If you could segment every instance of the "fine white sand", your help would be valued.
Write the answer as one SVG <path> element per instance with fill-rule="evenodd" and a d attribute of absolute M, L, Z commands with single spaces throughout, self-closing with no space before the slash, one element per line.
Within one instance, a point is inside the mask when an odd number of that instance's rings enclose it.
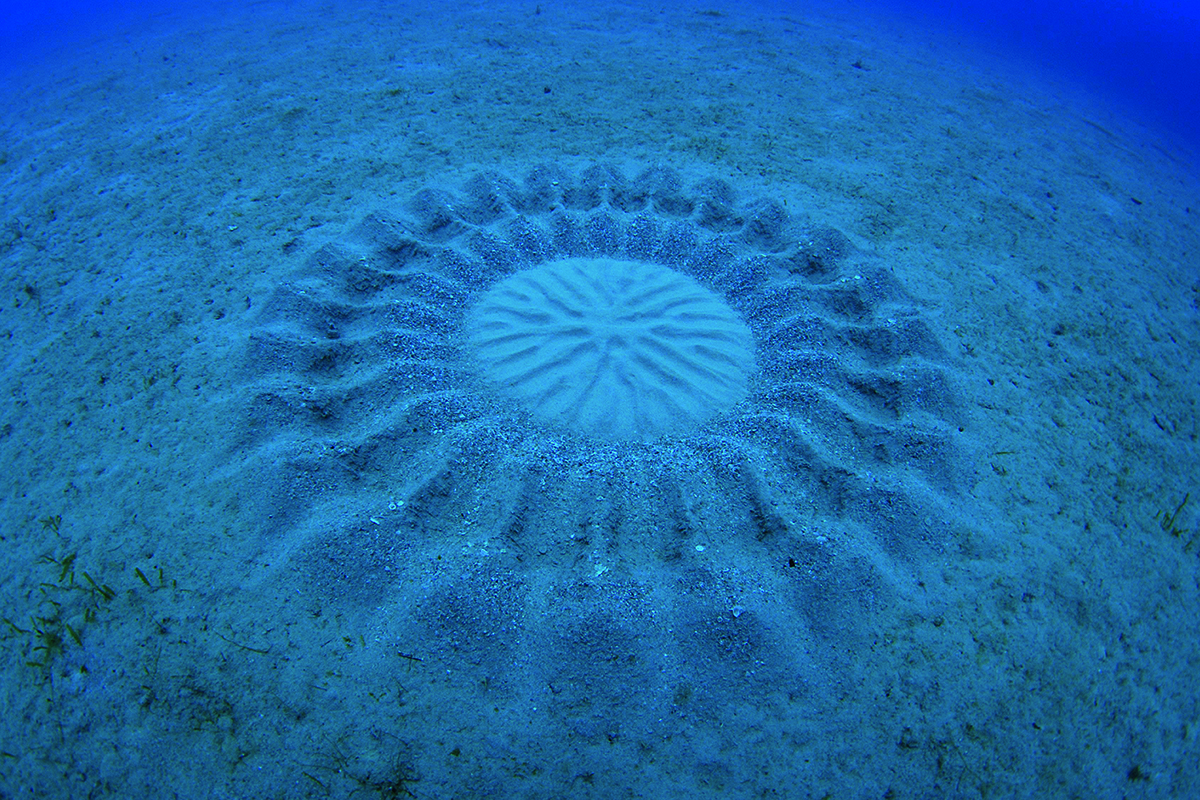
<path fill-rule="evenodd" d="M 1200 179 L 1194 154 L 1097 101 L 930 31 L 848 9 L 778 14 L 694 6 L 449 3 L 430 11 L 362 4 L 237 4 L 150 19 L 132 31 L 72 48 L 6 77 L 0 107 L 0 360 L 4 403 L 0 415 L 0 587 L 5 621 L 0 632 L 0 795 L 15 797 L 657 797 L 1168 797 L 1200 792 L 1200 453 L 1197 448 L 1200 329 Z M 667 164 L 686 176 L 712 173 L 838 230 L 888 264 L 959 365 L 975 482 L 958 504 L 967 532 L 930 566 L 931 605 L 887 609 L 852 653 L 853 681 L 811 707 L 801 698 L 764 716 L 729 697 L 726 715 L 644 735 L 567 737 L 537 706 L 457 680 L 451 655 L 419 642 L 380 641 L 378 614 L 323 608 L 302 578 L 282 581 L 265 560 L 252 463 L 239 448 L 249 396 L 240 366 L 259 307 L 302 261 L 377 208 L 394 208 L 424 186 L 455 186 L 481 168 L 522 177 L 535 163 Z M 458 536 L 444 518 L 429 525 L 428 537 Z"/>
<path fill-rule="evenodd" d="M 574 258 L 519 272 L 492 288 L 473 308 L 469 332 L 481 370 L 513 397 L 529 403 L 539 415 L 608 438 L 648 438 L 700 422 L 746 397 L 748 375 L 754 369 L 754 347 L 750 330 L 718 295 L 676 272 L 645 262 Z"/>

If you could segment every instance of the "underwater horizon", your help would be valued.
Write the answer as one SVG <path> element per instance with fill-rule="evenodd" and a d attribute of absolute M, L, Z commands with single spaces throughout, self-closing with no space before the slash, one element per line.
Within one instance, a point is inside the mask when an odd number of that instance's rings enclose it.
<path fill-rule="evenodd" d="M 1112 0 L 1082 4 L 1068 0 L 1010 3 L 981 0 L 950 2 L 946 0 L 865 0 L 861 5 L 885 25 L 889 19 L 920 28 L 967 51 L 978 48 L 1049 79 L 1069 81 L 1101 98 L 1128 109 L 1134 116 L 1195 148 L 1200 144 L 1200 4 L 1188 0 Z M 205 20 L 236 11 L 241 3 L 164 4 L 159 0 L 133 0 L 117 3 L 94 0 L 75 0 L 44 5 L 6 4 L 0 32 L 0 73 L 21 69 L 30 59 L 53 58 L 55 52 L 79 42 L 119 35 L 159 16 Z M 838 0 L 804 3 L 793 0 L 727 0 L 714 3 L 688 3 L 696 9 L 753 9 L 783 13 L 803 13 L 805 8 L 851 8 Z M 290 14 L 312 13 L 320 5 L 292 0 L 275 4 Z"/>
<path fill-rule="evenodd" d="M 0 44 L 0 798 L 1181 798 L 1200 795 L 1200 359 L 1200 81 L 1200 13 L 1185 3 L 714 2 L 586 4 L 261 1 L 187 5 L 78 3 L 5 8 Z"/>

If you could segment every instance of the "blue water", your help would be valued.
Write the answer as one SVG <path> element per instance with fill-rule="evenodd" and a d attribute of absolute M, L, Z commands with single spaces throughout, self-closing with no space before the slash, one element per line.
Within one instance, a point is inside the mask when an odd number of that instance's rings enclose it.
<path fill-rule="evenodd" d="M 941 0 L 867 0 L 867 7 L 885 16 L 889 13 L 915 17 L 937 35 L 960 35 L 965 49 L 981 45 L 1051 77 L 1068 79 L 1130 110 L 1134 116 L 1168 131 L 1169 135 L 1200 144 L 1200 3 L 1195 0 L 1061 0 L 1008 2 Z M 0 62 L 8 67 L 69 46 L 73 42 L 125 31 L 143 18 L 167 11 L 203 17 L 223 12 L 212 4 L 163 3 L 159 0 L 132 0 L 125 2 L 4 3 L 0 26 Z M 734 3 L 716 0 L 702 5 L 713 7 L 771 8 L 801 12 L 808 3 L 762 0 Z M 303 4 L 284 1 L 278 5 L 303 15 Z"/>
<path fill-rule="evenodd" d="M 1176 134 L 1200 142 L 1200 4 L 1194 0 L 1049 0 L 1045 2 L 994 2 L 987 0 L 876 0 L 882 9 L 904 9 L 922 18 L 928 26 L 956 31 L 968 41 L 976 41 L 1027 62 L 1031 68 L 1078 81 L 1082 85 L 1128 106 L 1151 122 L 1173 129 Z"/>

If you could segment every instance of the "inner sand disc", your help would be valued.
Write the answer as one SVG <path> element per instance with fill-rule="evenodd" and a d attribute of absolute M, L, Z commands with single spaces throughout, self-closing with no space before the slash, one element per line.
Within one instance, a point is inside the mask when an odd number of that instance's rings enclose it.
<path fill-rule="evenodd" d="M 619 439 L 643 438 L 690 429 L 745 397 L 754 363 L 753 339 L 749 329 L 723 299 L 688 276 L 655 264 L 606 258 L 570 258 L 521 271 L 501 281 L 482 297 L 467 320 L 468 335 L 484 374 L 539 417 L 594 435 Z"/>

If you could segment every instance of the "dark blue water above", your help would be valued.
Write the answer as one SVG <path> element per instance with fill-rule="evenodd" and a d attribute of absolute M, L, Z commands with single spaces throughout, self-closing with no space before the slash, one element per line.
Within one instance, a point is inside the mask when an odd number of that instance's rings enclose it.
<path fill-rule="evenodd" d="M 890 13 L 918 19 L 935 37 L 960 37 L 964 47 L 981 44 L 1050 77 L 1070 79 L 1130 110 L 1132 116 L 1161 129 L 1170 137 L 1200 145 L 1200 0 L 868 0 L 861 0 L 866 7 L 880 12 L 882 25 Z M 186 16 L 188 3 L 165 3 L 161 0 L 68 0 L 64 2 L 36 3 L 25 0 L 2 0 L 0 10 L 0 79 L 11 69 L 78 41 L 126 31 L 143 19 L 168 9 Z M 726 8 L 732 14 L 742 10 L 775 10 L 801 16 L 812 0 L 712 0 L 703 7 Z M 194 4 L 196 20 L 225 12 L 218 3 Z M 275 0 L 298 16 L 306 14 L 307 3 Z M 830 0 L 829 5 L 850 8 L 860 3 Z M 534 7 L 535 0 L 507 0 Z"/>
<path fill-rule="evenodd" d="M 880 8 L 906 10 L 923 18 L 929 26 L 938 26 L 990 45 L 992 49 L 1026 61 L 1030 67 L 1071 78 L 1116 102 L 1129 106 L 1134 114 L 1152 124 L 1169 128 L 1178 136 L 1200 144 L 1200 2 L 1196 0 L 1054 0 L 1014 2 L 991 0 L 876 0 Z"/>

